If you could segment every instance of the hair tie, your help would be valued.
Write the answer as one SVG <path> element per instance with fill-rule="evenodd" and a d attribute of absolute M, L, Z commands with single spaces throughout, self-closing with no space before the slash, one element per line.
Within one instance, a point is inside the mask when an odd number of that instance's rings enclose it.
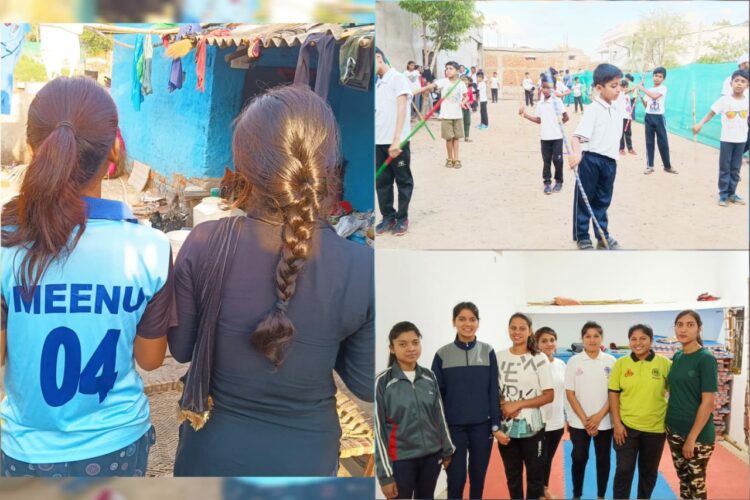
<path fill-rule="evenodd" d="M 55 125 L 55 129 L 62 127 L 69 127 L 75 134 L 75 128 L 72 122 L 65 120 L 58 122 L 56 126 Z"/>
<path fill-rule="evenodd" d="M 275 304 L 276 309 L 282 312 L 287 312 L 288 308 L 288 301 L 284 301 L 278 300 Z"/>

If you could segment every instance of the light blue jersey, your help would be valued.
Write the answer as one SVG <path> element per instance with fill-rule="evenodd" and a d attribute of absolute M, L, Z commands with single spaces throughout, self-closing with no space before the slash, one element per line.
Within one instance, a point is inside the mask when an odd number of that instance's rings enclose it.
<path fill-rule="evenodd" d="M 149 405 L 141 379 L 134 366 L 133 347 L 138 326 L 149 302 L 166 285 L 171 255 L 169 241 L 163 233 L 136 223 L 126 206 L 116 201 L 85 198 L 89 217 L 84 234 L 67 259 L 57 260 L 46 270 L 32 297 L 25 297 L 16 276 L 25 250 L 18 247 L 2 249 L 2 296 L 7 308 L 7 362 L 5 376 L 6 396 L 0 406 L 2 449 L 11 458 L 35 464 L 83 460 L 116 451 L 139 439 L 150 427 Z"/>

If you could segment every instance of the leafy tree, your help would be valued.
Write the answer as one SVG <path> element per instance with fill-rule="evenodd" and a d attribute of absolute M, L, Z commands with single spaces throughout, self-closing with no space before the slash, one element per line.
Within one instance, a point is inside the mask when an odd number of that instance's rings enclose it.
<path fill-rule="evenodd" d="M 677 65 L 677 57 L 685 47 L 686 39 L 678 35 L 685 31 L 687 22 L 683 15 L 665 10 L 656 10 L 645 15 L 640 19 L 635 33 L 629 41 L 630 51 L 630 59 L 629 63 L 631 68 L 642 71 L 648 68 L 652 69 L 657 66 L 672 67 Z"/>
<path fill-rule="evenodd" d="M 421 36 L 423 43 L 422 56 L 422 64 L 435 72 L 436 54 L 441 50 L 457 50 L 463 41 L 467 39 L 467 33 L 473 27 L 480 26 L 483 22 L 483 17 L 475 11 L 475 0 L 447 0 L 443 1 L 401 0 L 398 5 L 403 9 L 418 16 L 421 22 Z"/>
<path fill-rule="evenodd" d="M 734 40 L 728 33 L 720 33 L 704 44 L 710 50 L 696 61 L 702 63 L 717 63 L 730 62 L 736 60 L 743 52 L 747 50 L 748 42 L 748 38 L 738 41 Z"/>
<path fill-rule="evenodd" d="M 113 50 L 113 41 L 111 37 L 112 36 L 102 35 L 90 29 L 84 29 L 80 39 L 83 55 L 85 57 L 91 57 L 104 56 Z"/>

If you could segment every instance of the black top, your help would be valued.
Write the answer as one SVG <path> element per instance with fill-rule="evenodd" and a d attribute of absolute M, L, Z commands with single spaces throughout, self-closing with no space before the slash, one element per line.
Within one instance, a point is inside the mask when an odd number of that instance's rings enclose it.
<path fill-rule="evenodd" d="M 326 475 L 331 471 L 328 458 L 337 459 L 340 429 L 335 408 L 335 387 L 332 371 L 336 370 L 348 388 L 360 399 L 372 402 L 374 382 L 374 295 L 373 250 L 340 238 L 329 225 L 321 223 L 313 237 L 310 254 L 298 278 L 296 290 L 289 303 L 287 315 L 295 327 L 295 338 L 284 363 L 275 372 L 272 364 L 250 344 L 251 334 L 276 301 L 275 272 L 281 247 L 281 226 L 247 217 L 222 291 L 222 303 L 218 319 L 210 390 L 215 406 L 206 427 L 197 432 L 183 426 L 175 473 L 186 475 Z M 195 301 L 200 292 L 192 287 L 197 268 L 215 256 L 205 255 L 206 243 L 218 224 L 212 221 L 203 223 L 194 228 L 180 250 L 175 265 L 175 281 L 179 326 L 171 330 L 168 337 L 170 350 L 176 360 L 186 362 L 191 360 L 199 322 Z M 222 442 L 232 441 L 232 445 L 202 449 L 198 442 L 213 435 Z M 279 442 L 272 449 L 252 450 L 265 440 Z M 226 455 L 234 446 L 247 447 L 240 457 Z M 294 439 L 288 448 L 281 442 Z"/>

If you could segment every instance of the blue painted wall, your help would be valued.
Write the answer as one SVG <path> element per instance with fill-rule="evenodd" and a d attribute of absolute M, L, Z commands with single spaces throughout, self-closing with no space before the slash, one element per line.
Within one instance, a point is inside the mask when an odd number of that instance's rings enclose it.
<path fill-rule="evenodd" d="M 234 52 L 234 48 L 219 49 L 214 46 L 207 47 L 204 94 L 196 89 L 194 50 L 182 59 L 185 79 L 182 88 L 169 93 L 167 89 L 172 60 L 164 56 L 162 47 L 154 47 L 152 78 L 153 93 L 144 97 L 140 111 L 136 111 L 131 101 L 131 86 L 134 50 L 115 44 L 112 78 L 112 94 L 118 107 L 121 127 L 128 151 L 128 156 L 150 166 L 162 175 L 180 174 L 188 178 L 221 177 L 225 166 L 232 168 L 231 153 L 232 122 L 240 111 L 245 71 L 231 68 L 224 60 L 225 55 Z M 332 71 L 328 100 L 337 118 L 341 132 L 343 157 L 348 161 L 344 182 L 344 197 L 358 210 L 365 211 L 374 209 L 374 84 L 367 93 L 338 84 L 338 63 Z M 256 65 L 295 68 L 299 49 L 295 48 L 265 49 Z M 131 45 L 135 42 L 135 35 L 118 35 L 117 39 Z M 158 37 L 153 36 L 154 44 L 160 43 Z M 338 62 L 338 48 L 335 57 Z"/>

